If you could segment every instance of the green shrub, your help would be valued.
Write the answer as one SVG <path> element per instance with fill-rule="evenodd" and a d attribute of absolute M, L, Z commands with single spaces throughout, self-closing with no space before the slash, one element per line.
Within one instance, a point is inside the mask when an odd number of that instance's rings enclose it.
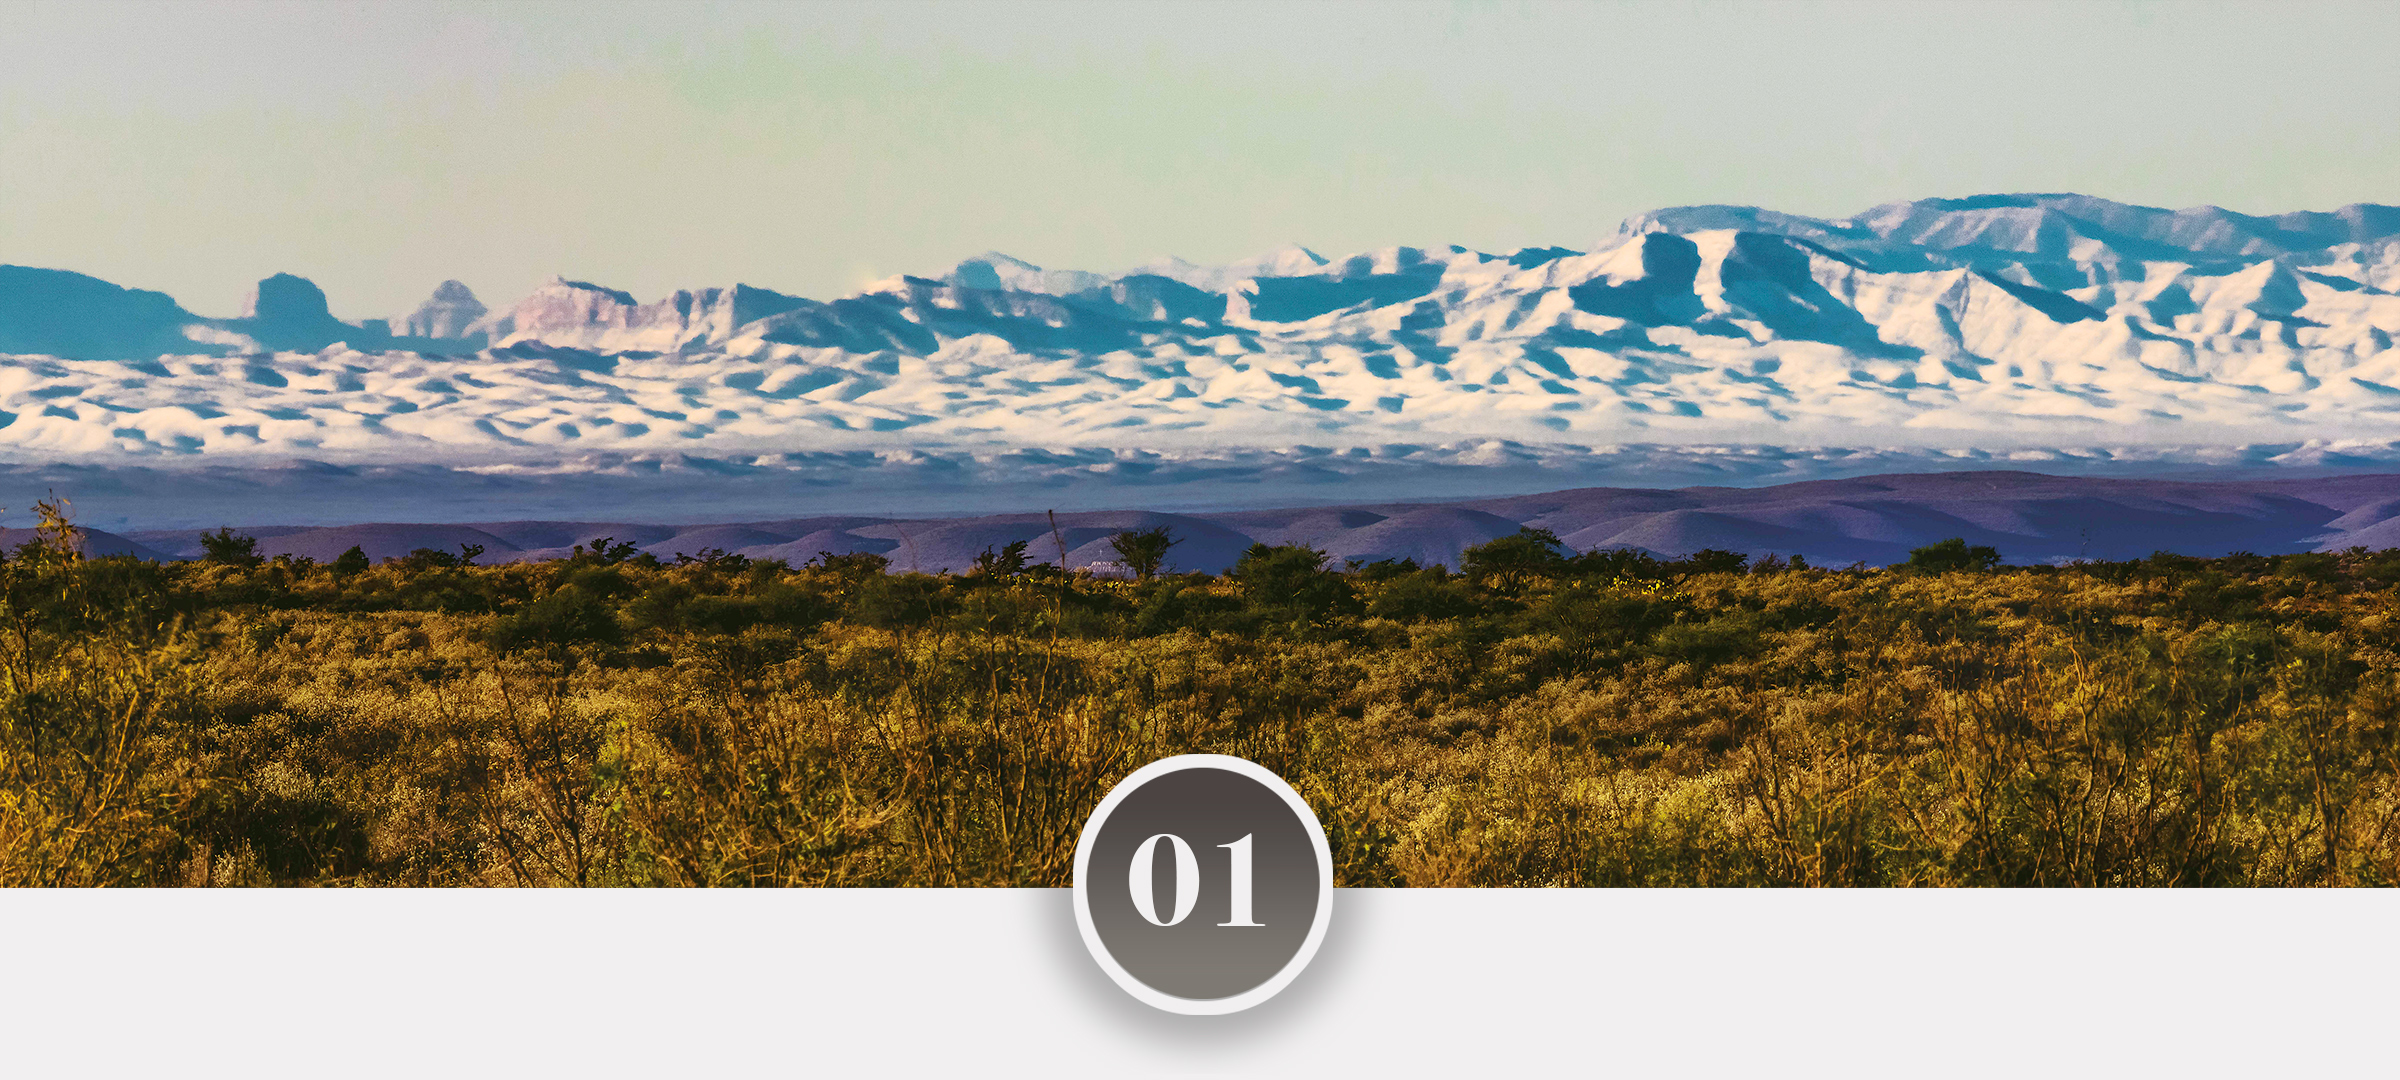
<path fill-rule="evenodd" d="M 1912 571 L 1935 573 L 1966 571 L 1988 571 L 2000 564 L 2001 556 L 1993 547 L 1980 545 L 1969 547 L 1963 538 L 1952 538 L 1911 550 L 1908 566 Z"/>
<path fill-rule="evenodd" d="M 613 605 L 602 592 L 570 584 L 493 622 L 485 637 L 495 650 L 508 652 L 529 648 L 560 648 L 582 644 L 614 645 L 623 641 L 623 629 Z"/>
<path fill-rule="evenodd" d="M 1342 614 L 1355 614 L 1360 608 L 1355 589 L 1343 575 L 1325 568 L 1327 553 L 1301 545 L 1270 546 L 1259 542 L 1245 551 L 1229 576 L 1241 585 L 1253 607 L 1310 621 L 1320 621 Z"/>

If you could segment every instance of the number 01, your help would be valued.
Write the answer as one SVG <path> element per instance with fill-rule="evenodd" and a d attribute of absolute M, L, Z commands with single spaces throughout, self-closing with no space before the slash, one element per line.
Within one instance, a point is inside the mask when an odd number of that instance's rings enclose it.
<path fill-rule="evenodd" d="M 1199 889 L 1197 858 L 1186 841 L 1175 834 L 1161 834 L 1150 836 L 1134 852 L 1128 872 L 1129 895 L 1138 913 L 1155 926 L 1173 926 L 1182 922 L 1195 906 Z M 1229 920 L 1216 925 L 1224 927 L 1259 927 L 1264 925 L 1253 921 L 1253 834 L 1247 834 L 1235 842 L 1216 845 L 1229 851 L 1230 867 L 1229 896 Z M 1175 865 L 1175 899 L 1170 918 L 1159 919 L 1154 897 L 1156 852 L 1161 840 L 1169 844 Z"/>

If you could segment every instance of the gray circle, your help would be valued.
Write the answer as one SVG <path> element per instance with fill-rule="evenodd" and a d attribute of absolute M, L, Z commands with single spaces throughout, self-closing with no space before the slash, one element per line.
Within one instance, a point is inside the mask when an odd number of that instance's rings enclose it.
<path fill-rule="evenodd" d="M 1320 863 L 1316 826 L 1277 789 L 1230 769 L 1200 766 L 1154 775 L 1115 802 L 1096 832 L 1086 837 L 1076 887 L 1098 941 L 1126 974 L 1160 994 L 1191 1000 L 1223 1000 L 1263 986 L 1295 960 L 1316 927 L 1324 868 Z M 1198 872 L 1196 896 L 1183 918 L 1175 919 L 1180 870 L 1172 840 L 1150 844 L 1151 912 L 1146 916 L 1133 899 L 1135 856 L 1153 837 L 1180 838 Z M 1249 925 L 1236 925 L 1238 873 L 1242 839 L 1247 838 Z"/>

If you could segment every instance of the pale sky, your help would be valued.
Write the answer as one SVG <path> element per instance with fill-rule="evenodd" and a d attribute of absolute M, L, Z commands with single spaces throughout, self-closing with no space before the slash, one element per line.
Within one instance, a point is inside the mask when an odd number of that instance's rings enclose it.
<path fill-rule="evenodd" d="M 2067 190 L 2171 208 L 2210 203 L 2253 214 L 2400 200 L 2400 3 L 2164 4 L 1009 4 L 59 3 L 0 0 L 0 263 L 61 267 L 171 294 L 200 315 L 233 315 L 255 279 L 285 271 L 315 279 L 345 319 L 401 315 L 453 276 L 501 308 L 557 273 L 655 298 L 675 288 L 741 282 L 826 299 L 896 272 L 932 273 L 988 249 L 1056 268 L 1116 271 L 1164 254 L 1219 263 L 1294 241 L 1331 255 L 1402 243 L 1487 249 L 1599 243 L 1630 213 L 1719 201 L 1834 217 L 1900 198 Z"/>

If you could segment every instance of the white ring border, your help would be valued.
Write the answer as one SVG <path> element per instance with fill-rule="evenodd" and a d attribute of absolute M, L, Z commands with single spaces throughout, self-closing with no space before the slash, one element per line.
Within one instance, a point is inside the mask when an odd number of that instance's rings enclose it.
<path fill-rule="evenodd" d="M 1161 1010 L 1186 1015 L 1224 1015 L 1244 1010 L 1270 999 L 1297 978 L 1317 953 L 1329 925 L 1334 891 L 1330 851 L 1320 819 L 1292 787 L 1277 774 L 1247 759 L 1222 754 L 1187 754 L 1160 759 L 1138 769 L 1116 784 L 1093 812 L 1080 835 L 1074 865 L 1073 896 L 1076 919 L 1082 939 L 1095 960 L 1119 987 L 1143 1002 Z M 1115 808 L 1134 792 L 1160 776 L 1200 767 L 1234 772 L 1259 783 L 1280 796 L 1305 824 L 1317 859 L 1319 898 L 1310 930 L 1297 952 L 1278 972 L 1264 982 L 1241 993 L 1220 999 L 1192 999 L 1161 993 L 1125 970 L 1102 943 L 1090 914 L 1086 888 L 1089 859 L 1099 831 Z"/>

